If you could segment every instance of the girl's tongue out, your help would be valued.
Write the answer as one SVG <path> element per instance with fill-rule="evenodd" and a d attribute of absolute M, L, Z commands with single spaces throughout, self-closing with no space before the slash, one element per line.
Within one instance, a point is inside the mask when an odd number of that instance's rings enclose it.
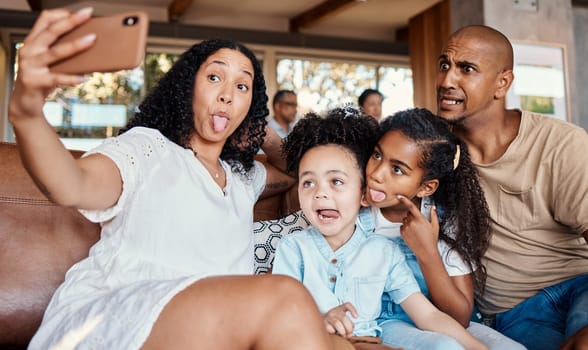
<path fill-rule="evenodd" d="M 214 131 L 219 132 L 224 131 L 227 126 L 228 122 L 228 120 L 227 118 L 215 115 L 213 117 L 213 127 Z"/>
<path fill-rule="evenodd" d="M 339 214 L 337 210 L 327 209 L 321 209 L 323 210 L 318 210 L 318 215 L 323 219 L 334 219 L 339 217 Z"/>
<path fill-rule="evenodd" d="M 383 192 L 370 189 L 370 195 L 373 202 L 379 202 L 384 200 L 385 198 L 385 193 L 383 193 Z"/>

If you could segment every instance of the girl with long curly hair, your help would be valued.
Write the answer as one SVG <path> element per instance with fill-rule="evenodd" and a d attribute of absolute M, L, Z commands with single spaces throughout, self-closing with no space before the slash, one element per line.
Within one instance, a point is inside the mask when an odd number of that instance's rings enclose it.
<path fill-rule="evenodd" d="M 447 123 L 426 109 L 415 108 L 399 112 L 383 120 L 380 124 L 379 140 L 366 167 L 366 200 L 373 214 L 363 223 L 375 229 L 375 233 L 388 237 L 399 245 L 424 294 L 441 310 L 454 318 L 491 349 L 524 349 L 524 347 L 484 325 L 470 321 L 474 306 L 474 287 L 484 289 L 485 272 L 481 259 L 489 243 L 489 216 L 484 194 L 479 184 L 477 173 L 470 159 L 466 145 L 451 133 Z M 383 330 L 383 340 L 385 344 L 413 349 L 462 349 L 461 345 L 445 335 L 418 329 L 401 307 L 385 295 L 379 323 Z"/>
<path fill-rule="evenodd" d="M 63 9 L 43 11 L 34 25 L 19 53 L 19 70 L 9 108 L 9 113 L 24 164 L 42 191 L 55 203 L 79 209 L 87 219 L 102 224 L 101 238 L 91 249 L 88 257 L 73 266 L 50 301 L 40 327 L 28 349 L 96 348 L 105 349 L 330 349 L 330 342 L 312 298 L 301 284 L 292 279 L 276 276 L 244 276 L 253 274 L 253 205 L 268 183 L 276 178 L 253 158 L 262 145 L 268 157 L 280 157 L 279 142 L 266 135 L 267 96 L 261 68 L 253 53 L 241 44 L 227 40 L 207 40 L 188 49 L 141 105 L 137 114 L 119 136 L 109 139 L 77 160 L 65 149 L 43 115 L 42 107 L 47 94 L 58 85 L 76 85 L 83 77 L 54 73 L 48 67 L 53 63 L 90 47 L 95 39 L 89 35 L 71 44 L 53 45 L 56 38 L 88 20 L 92 9 L 83 9 L 73 14 Z"/>

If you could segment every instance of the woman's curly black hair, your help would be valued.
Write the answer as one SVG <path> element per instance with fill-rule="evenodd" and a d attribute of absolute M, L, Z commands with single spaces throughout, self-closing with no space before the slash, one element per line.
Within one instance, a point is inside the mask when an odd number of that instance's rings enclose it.
<path fill-rule="evenodd" d="M 350 106 L 335 108 L 328 111 L 324 118 L 312 112 L 306 114 L 295 126 L 285 139 L 282 147 L 282 151 L 287 163 L 287 172 L 298 178 L 300 160 L 309 149 L 321 145 L 333 144 L 342 146 L 349 150 L 355 157 L 364 180 L 365 167 L 375 145 L 378 129 L 378 124 L 376 120 L 364 114 L 359 110 Z"/>
<path fill-rule="evenodd" d="M 226 48 L 238 51 L 245 55 L 251 61 L 254 72 L 252 102 L 246 117 L 241 124 L 228 139 L 221 153 L 221 158 L 229 163 L 236 169 L 248 171 L 253 165 L 254 157 L 262 145 L 265 135 L 266 117 L 269 113 L 267 106 L 268 99 L 265 82 L 261 67 L 255 56 L 247 47 L 233 40 L 219 39 L 210 39 L 194 45 L 182 54 L 178 60 L 172 67 L 160 80 L 158 84 L 146 97 L 140 105 L 137 113 L 119 133 L 123 133 L 136 126 L 142 126 L 156 129 L 173 142 L 185 148 L 189 148 L 189 141 L 191 136 L 195 131 L 192 104 L 196 73 L 209 56 L 221 49 Z"/>
<path fill-rule="evenodd" d="M 466 144 L 452 133 L 447 122 L 425 109 L 416 108 L 399 112 L 383 120 L 380 124 L 380 138 L 389 131 L 397 130 L 417 144 L 422 152 L 419 165 L 424 171 L 422 182 L 434 179 L 439 179 L 439 187 L 432 196 L 436 205 L 442 208 L 440 239 L 444 240 L 454 250 L 458 252 L 467 264 L 476 269 L 474 273 L 474 280 L 476 288 L 483 290 L 486 276 L 486 272 L 481 260 L 488 246 L 490 237 L 489 226 L 489 213 L 483 190 L 480 185 L 478 174 L 470 158 Z M 459 158 L 455 158 L 459 151 Z"/>

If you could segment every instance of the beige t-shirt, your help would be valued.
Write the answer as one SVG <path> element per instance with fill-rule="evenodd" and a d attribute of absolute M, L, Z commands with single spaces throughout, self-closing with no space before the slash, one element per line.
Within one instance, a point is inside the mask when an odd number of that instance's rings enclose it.
<path fill-rule="evenodd" d="M 482 313 L 493 314 L 507 310 L 535 294 L 541 289 L 578 275 L 588 273 L 588 245 L 582 234 L 588 227 L 588 135 L 584 129 L 555 119 L 523 111 L 519 133 L 501 158 L 491 164 L 476 164 L 490 211 L 492 236 L 490 246 L 483 261 L 488 273 L 485 293 L 476 297 Z"/>

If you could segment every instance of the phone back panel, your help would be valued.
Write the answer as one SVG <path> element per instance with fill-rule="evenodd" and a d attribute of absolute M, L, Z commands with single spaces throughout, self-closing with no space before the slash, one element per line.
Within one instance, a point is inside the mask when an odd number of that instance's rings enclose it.
<path fill-rule="evenodd" d="M 140 65 L 144 57 L 147 39 L 149 19 L 146 13 L 137 11 L 124 13 L 108 16 L 92 18 L 85 23 L 60 37 L 55 44 L 77 39 L 91 33 L 96 33 L 96 39 L 93 46 L 84 51 L 60 61 L 50 66 L 50 71 L 73 74 L 84 74 L 94 72 L 110 72 L 125 69 L 131 69 Z"/>

